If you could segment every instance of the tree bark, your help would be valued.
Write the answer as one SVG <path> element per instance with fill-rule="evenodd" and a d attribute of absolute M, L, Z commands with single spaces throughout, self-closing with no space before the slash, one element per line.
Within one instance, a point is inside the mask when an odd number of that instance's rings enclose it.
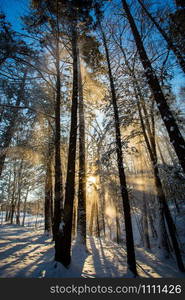
<path fill-rule="evenodd" d="M 159 141 L 157 141 L 156 145 L 157 143 L 157 146 L 160 156 L 162 164 L 165 165 L 166 163 L 163 155 L 161 149 Z"/>
<path fill-rule="evenodd" d="M 73 24 L 72 29 L 72 44 L 73 66 L 73 91 L 72 96 L 71 119 L 71 123 L 69 143 L 68 158 L 67 173 L 65 194 L 64 215 L 64 220 L 63 227 L 61 231 L 61 241 L 60 252 L 55 256 L 55 260 L 60 262 L 66 267 L 68 267 L 71 261 L 71 240 L 72 230 L 73 208 L 75 192 L 75 181 L 76 159 L 76 155 L 77 133 L 77 118 L 78 96 L 78 66 L 77 43 L 77 29 L 75 24 Z"/>
<path fill-rule="evenodd" d="M 11 195 L 11 199 L 10 208 L 9 216 L 8 220 L 9 219 L 11 224 L 13 224 L 13 220 L 15 211 L 16 201 L 16 180 L 17 182 L 16 173 L 16 168 L 15 163 L 14 161 L 13 170 L 13 186 Z"/>
<path fill-rule="evenodd" d="M 55 113 L 55 160 L 54 175 L 55 179 L 54 194 L 54 205 L 53 228 L 53 239 L 55 242 L 55 260 L 57 261 L 61 251 L 61 237 L 60 226 L 62 218 L 63 206 L 63 182 L 61 164 L 61 123 L 60 125 L 61 120 L 60 116 L 61 94 L 61 88 L 60 65 L 60 51 L 59 42 L 60 44 L 59 37 L 60 33 L 59 28 L 59 16 L 57 15 L 57 21 L 56 44 L 56 80 L 56 90 Z M 58 0 L 57 1 L 57 14 L 58 14 L 58 5 Z"/>
<path fill-rule="evenodd" d="M 100 144 L 98 146 L 97 153 L 98 167 L 98 171 L 100 183 L 101 188 L 99 189 L 98 190 L 99 199 L 100 203 L 101 217 L 102 221 L 102 225 L 104 236 L 104 237 L 106 236 L 105 223 L 105 194 L 104 179 L 102 173 L 102 171 L 100 161 L 100 153 L 101 141 Z"/>
<path fill-rule="evenodd" d="M 101 237 L 100 232 L 100 228 L 99 215 L 99 211 L 98 206 L 97 199 L 95 199 L 95 212 L 96 220 L 95 218 L 96 222 L 96 225 L 95 234 L 100 240 L 100 235 Z"/>
<path fill-rule="evenodd" d="M 77 238 L 78 242 L 84 246 L 85 248 L 87 247 L 86 242 L 86 167 L 85 146 L 85 125 L 84 110 L 83 89 L 82 83 L 81 68 L 79 53 L 79 49 L 78 51 L 78 76 L 79 82 L 78 80 L 79 102 L 79 177 L 78 198 L 78 211 L 77 209 L 78 214 L 77 221 Z"/>
<path fill-rule="evenodd" d="M 116 206 L 115 204 L 116 216 L 116 240 L 118 244 L 120 243 L 121 239 L 121 234 L 120 225 L 118 211 L 118 202 Z"/>
<path fill-rule="evenodd" d="M 96 212 L 96 208 L 95 199 L 94 199 L 92 204 L 91 207 L 91 211 L 89 225 L 89 235 L 92 236 L 93 236 L 93 228 L 95 217 Z"/>
<path fill-rule="evenodd" d="M 49 156 L 49 159 L 47 163 L 46 177 L 45 180 L 45 205 L 44 210 L 45 208 L 45 234 L 46 232 L 49 236 L 52 232 L 52 204 L 53 198 L 52 200 L 53 194 L 52 189 L 52 165 L 51 156 Z"/>
<path fill-rule="evenodd" d="M 144 192 L 143 195 L 144 193 L 143 198 L 143 226 L 144 246 L 145 248 L 150 249 L 150 241 L 149 237 L 148 224 L 148 217 L 147 208 L 147 204 Z"/>
<path fill-rule="evenodd" d="M 27 201 L 29 190 L 29 188 L 27 188 L 26 194 L 24 199 L 23 212 L 22 226 L 24 226 L 26 214 L 26 207 Z"/>
<path fill-rule="evenodd" d="M 17 189 L 18 187 L 17 196 L 17 205 L 16 220 L 16 224 L 19 225 L 20 225 L 20 213 L 21 197 L 22 181 L 22 174 L 23 164 L 23 160 L 21 160 L 21 161 L 18 173 L 18 178 Z"/>
<path fill-rule="evenodd" d="M 10 170 L 8 178 L 8 182 L 7 197 L 6 211 L 5 222 L 7 222 L 9 220 L 10 206 L 11 188 L 11 178 L 12 174 L 11 170 Z"/>
<path fill-rule="evenodd" d="M 122 149 L 121 136 L 120 127 L 119 114 L 118 110 L 116 94 L 115 89 L 110 62 L 109 53 L 106 38 L 101 26 L 100 21 L 99 24 L 102 37 L 105 50 L 107 63 L 108 67 L 108 71 L 112 98 L 111 101 L 113 106 L 114 116 L 114 122 L 116 138 L 116 146 L 117 162 L 119 174 L 120 185 L 123 204 L 124 213 L 125 221 L 126 239 L 127 255 L 127 262 L 128 268 L 136 277 L 137 275 L 135 253 L 133 237 L 133 232 L 132 227 L 130 207 L 128 192 L 127 187 L 124 167 L 123 164 L 123 158 Z"/>

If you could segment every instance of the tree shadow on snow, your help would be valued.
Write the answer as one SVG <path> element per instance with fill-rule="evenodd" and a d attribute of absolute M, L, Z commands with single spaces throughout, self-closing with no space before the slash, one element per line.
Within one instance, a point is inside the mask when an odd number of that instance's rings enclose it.
<path fill-rule="evenodd" d="M 113 261 L 111 261 L 111 257 L 109 260 L 106 256 L 104 251 L 103 246 L 101 239 L 98 239 L 99 243 L 99 250 L 98 248 L 93 237 L 91 237 L 90 240 L 91 247 L 92 249 L 92 253 L 94 268 L 96 272 L 95 277 L 108 277 L 106 278 L 115 277 L 119 277 L 118 271 L 115 267 L 113 263 Z"/>

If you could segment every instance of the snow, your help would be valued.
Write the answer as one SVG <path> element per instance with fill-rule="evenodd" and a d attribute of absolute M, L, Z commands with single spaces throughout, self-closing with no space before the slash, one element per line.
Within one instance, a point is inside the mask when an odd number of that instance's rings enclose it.
<path fill-rule="evenodd" d="M 54 262 L 54 245 L 50 238 L 44 234 L 43 228 L 36 229 L 29 227 L 23 227 L 16 225 L 0 224 L 0 278 L 14 277 L 53 278 L 81 277 L 85 278 L 116 277 L 132 277 L 127 269 L 126 262 L 126 256 L 125 245 L 119 245 L 115 243 L 94 237 L 89 237 L 87 242 L 88 252 L 78 244 L 74 242 L 72 252 L 72 261 L 70 266 L 67 270 L 59 263 Z M 140 277 L 167 278 L 172 278 L 185 277 L 185 275 L 179 272 L 175 262 L 172 258 L 162 261 L 151 251 L 147 251 L 143 248 L 136 247 L 136 255 L 138 272 Z"/>
<path fill-rule="evenodd" d="M 62 233 L 63 231 L 63 229 L 65 224 L 62 220 L 59 226 L 59 229 Z"/>
<path fill-rule="evenodd" d="M 43 216 L 39 215 L 32 215 L 28 213 L 26 213 L 25 216 L 25 220 L 24 222 L 25 226 L 30 227 L 34 227 L 32 226 L 39 228 L 37 227 L 42 227 L 44 224 L 44 220 Z M 6 213 L 3 211 L 1 211 L 0 216 L 0 223 L 2 224 L 5 220 Z M 21 211 L 20 214 L 20 224 L 22 224 L 24 215 Z M 14 214 L 13 221 L 15 224 L 16 222 L 16 214 Z"/>

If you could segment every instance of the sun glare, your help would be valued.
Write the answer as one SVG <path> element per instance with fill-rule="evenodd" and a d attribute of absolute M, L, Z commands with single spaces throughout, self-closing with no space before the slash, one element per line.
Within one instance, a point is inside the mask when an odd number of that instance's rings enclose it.
<path fill-rule="evenodd" d="M 89 176 L 88 179 L 88 183 L 92 184 L 96 184 L 96 177 L 94 176 Z"/>

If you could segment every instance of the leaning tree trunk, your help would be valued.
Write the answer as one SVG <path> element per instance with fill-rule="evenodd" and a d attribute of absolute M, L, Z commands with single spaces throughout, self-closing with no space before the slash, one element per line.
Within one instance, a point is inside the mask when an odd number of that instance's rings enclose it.
<path fill-rule="evenodd" d="M 140 100 L 142 100 L 141 92 L 139 87 L 137 83 L 136 77 L 131 69 L 127 60 L 125 60 L 126 64 L 133 75 L 133 86 L 135 94 L 137 100 L 138 110 L 144 137 L 153 167 L 154 179 L 158 197 L 159 213 L 159 228 L 160 226 L 159 234 L 160 232 L 159 238 L 161 247 L 165 249 L 166 256 L 168 255 L 169 247 L 167 239 L 167 235 L 164 218 L 166 219 L 169 231 L 174 249 L 177 261 L 178 266 L 181 271 L 184 271 L 184 267 L 176 235 L 176 229 L 170 211 L 168 207 L 160 178 L 157 164 L 157 160 L 156 147 L 154 135 L 154 120 L 152 120 L 153 126 L 153 131 L 151 130 L 148 118 L 148 115 L 145 106 L 144 101 L 141 102 L 143 110 L 145 114 L 148 136 L 147 135 L 145 127 L 143 120 L 140 104 Z M 130 12 L 127 5 L 128 12 Z M 140 99 L 139 100 L 138 95 L 139 95 Z M 121 50 L 124 51 L 124 49 Z"/>
<path fill-rule="evenodd" d="M 137 276 L 135 253 L 133 237 L 133 232 L 132 227 L 130 207 L 128 192 L 127 187 L 124 167 L 123 162 L 122 146 L 121 139 L 120 125 L 119 114 L 118 110 L 116 94 L 115 89 L 110 62 L 109 53 L 106 38 L 101 26 L 101 24 L 99 23 L 106 55 L 109 77 L 111 92 L 113 109 L 114 113 L 114 122 L 116 138 L 116 146 L 117 162 L 119 174 L 121 192 L 123 204 L 124 213 L 125 221 L 126 239 L 127 255 L 127 261 L 128 269 L 135 275 L 133 276 Z"/>
<path fill-rule="evenodd" d="M 157 163 L 156 150 L 154 142 L 154 138 L 151 138 L 151 131 L 150 129 L 147 136 L 147 133 L 144 122 L 140 104 L 140 100 L 138 96 L 137 95 L 139 94 L 141 99 L 141 97 L 140 90 L 137 85 L 136 81 L 134 81 L 133 85 L 137 101 L 138 111 L 144 138 L 148 151 L 152 165 L 153 175 L 154 173 L 154 179 L 157 195 L 158 202 L 159 216 L 158 215 L 159 221 L 159 229 L 158 233 L 159 237 L 159 245 L 162 250 L 163 250 L 165 258 L 169 256 L 169 247 L 166 238 L 167 233 L 166 231 L 164 215 L 163 208 L 161 201 L 160 195 L 164 192 L 160 190 L 160 186 L 162 186 L 158 184 L 158 178 L 156 178 L 156 174 L 153 168 L 157 168 L 158 171 Z M 150 125 L 148 123 L 147 129 L 149 129 Z M 145 117 L 147 117 L 146 114 Z"/>
<path fill-rule="evenodd" d="M 69 143 L 68 158 L 67 172 L 66 185 L 65 196 L 64 215 L 64 219 L 63 226 L 61 229 L 61 236 L 62 234 L 61 240 L 60 251 L 56 257 L 55 255 L 55 260 L 60 262 L 66 267 L 70 265 L 71 259 L 71 244 L 72 228 L 73 212 L 73 208 L 75 193 L 75 181 L 76 159 L 76 155 L 77 133 L 77 118 L 78 96 L 78 66 L 77 43 L 77 32 L 76 25 L 73 25 L 72 32 L 72 44 L 73 66 L 73 91 L 72 96 L 71 119 L 71 123 Z"/>
<path fill-rule="evenodd" d="M 81 69 L 79 53 L 79 49 L 78 51 L 78 75 L 79 83 L 78 81 L 79 93 L 79 177 L 78 198 L 78 203 L 77 230 L 77 241 L 86 248 L 86 167 L 85 146 L 85 127 L 84 110 L 83 89 L 82 82 Z"/>
<path fill-rule="evenodd" d="M 156 142 L 157 146 L 157 150 L 158 149 L 161 160 L 162 164 L 165 165 L 166 165 L 166 163 L 163 155 L 162 152 L 159 141 Z"/>
<path fill-rule="evenodd" d="M 157 158 L 154 153 L 156 153 L 156 149 L 155 151 L 151 146 L 152 144 L 154 147 L 153 143 L 150 144 L 147 136 L 139 103 L 138 101 L 138 109 L 142 128 L 145 140 L 149 153 L 153 168 L 154 177 L 158 200 L 159 210 L 159 223 L 160 229 L 159 233 L 160 233 L 159 239 L 160 241 L 160 245 L 165 249 L 166 253 L 169 252 L 169 247 L 167 241 L 167 235 L 165 226 L 164 217 L 165 217 L 167 224 L 172 243 L 176 258 L 178 267 L 180 271 L 185 272 L 184 266 L 180 250 L 177 239 L 177 235 L 176 228 L 167 203 L 163 189 L 161 181 L 157 164 Z"/>
<path fill-rule="evenodd" d="M 134 20 L 132 16 L 126 1 L 122 0 L 123 9 L 124 9 L 131 28 L 140 57 L 145 73 L 146 77 L 152 93 L 156 102 L 161 115 L 163 121 L 166 127 L 171 142 L 174 148 L 180 164 L 185 173 L 185 142 L 183 137 L 181 133 L 169 107 L 167 103 L 157 77 L 153 69 L 150 61 L 145 50 L 143 43 L 136 25 Z"/>
<path fill-rule="evenodd" d="M 158 203 L 158 207 L 159 217 L 158 215 L 159 221 L 159 229 L 158 233 L 159 239 L 159 247 L 163 249 L 164 255 L 165 257 L 169 257 L 169 248 L 166 237 L 167 235 L 165 224 L 165 222 L 163 208 L 160 195 L 163 195 L 163 191 L 160 188 L 160 184 L 158 184 L 158 178 L 156 178 L 156 174 L 154 170 L 154 168 L 157 168 L 158 171 L 157 163 L 157 159 L 155 154 L 156 152 L 151 145 L 151 140 L 149 141 L 144 123 L 140 105 L 139 100 L 140 99 L 136 99 L 138 100 L 137 106 L 138 104 L 138 110 L 142 129 L 144 138 L 148 151 L 152 165 L 153 169 L 155 185 L 157 194 Z M 135 93 L 137 95 L 136 90 Z"/>
<path fill-rule="evenodd" d="M 158 189 L 160 192 L 159 197 L 159 201 L 163 211 L 167 224 L 171 240 L 175 254 L 177 262 L 178 267 L 181 272 L 185 272 L 185 270 L 182 258 L 181 253 L 178 242 L 177 237 L 177 233 L 176 228 L 167 203 L 166 200 L 163 190 L 162 184 L 160 178 L 158 170 L 158 168 L 154 168 L 155 178 L 156 185 Z"/>
<path fill-rule="evenodd" d="M 137 102 L 138 109 L 141 125 L 143 132 L 143 134 L 147 148 L 149 152 L 150 158 L 156 157 L 156 153 L 155 140 L 154 136 L 152 135 L 152 131 L 149 120 L 148 115 L 147 109 L 146 108 L 145 103 L 142 98 L 142 95 L 141 90 L 137 82 L 137 79 L 134 72 L 134 69 L 132 69 L 130 64 L 126 57 L 125 51 L 123 47 L 121 45 L 120 48 L 123 54 L 125 61 L 125 63 L 128 68 L 130 72 L 133 87 L 135 95 Z M 144 213 L 142 222 L 143 222 L 144 242 L 147 248 L 150 248 L 149 236 L 148 231 L 148 220 L 149 217 L 152 233 L 153 233 L 153 237 L 157 237 L 157 233 L 154 226 L 153 221 L 151 214 L 147 209 L 146 200 L 145 195 L 143 195 L 143 209 Z M 161 210 L 159 210 L 160 220 L 160 224 L 161 240 L 161 244 L 165 249 L 167 254 L 168 252 L 168 245 L 167 245 L 165 237 L 166 233 L 164 217 Z M 141 110 L 141 105 L 145 115 L 145 121 L 147 129 L 148 135 L 147 137 L 147 135 L 143 118 Z M 141 162 L 141 170 L 143 170 L 142 160 Z M 153 154 L 151 148 L 151 146 L 153 150 Z M 147 219 L 147 214 L 148 213 L 148 217 Z"/>

